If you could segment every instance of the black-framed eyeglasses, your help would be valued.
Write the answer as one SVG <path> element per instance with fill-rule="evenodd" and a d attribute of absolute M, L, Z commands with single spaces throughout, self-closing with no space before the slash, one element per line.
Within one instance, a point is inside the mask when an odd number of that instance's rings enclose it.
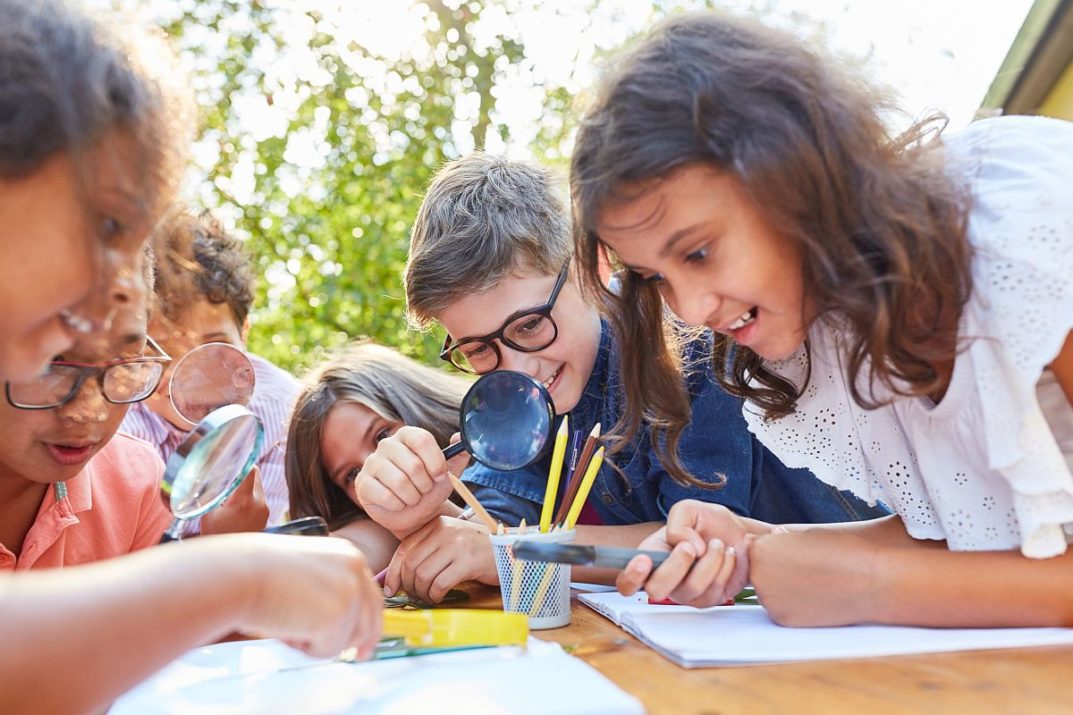
<path fill-rule="evenodd" d="M 71 401 L 79 392 L 87 379 L 94 377 L 98 380 L 103 397 L 109 402 L 115 404 L 128 404 L 141 401 L 149 397 L 157 388 L 163 375 L 165 366 L 172 360 L 152 338 L 147 338 L 147 344 L 160 355 L 115 360 L 100 364 L 94 364 L 65 361 L 52 361 L 41 376 L 18 383 L 5 382 L 5 392 L 8 403 L 18 409 L 37 410 L 57 408 Z"/>
<path fill-rule="evenodd" d="M 559 273 L 550 296 L 546 303 L 538 307 L 518 311 L 507 318 L 499 329 L 484 336 L 464 338 L 453 344 L 447 335 L 439 357 L 462 371 L 473 374 L 483 374 L 494 370 L 500 365 L 501 355 L 497 340 L 514 350 L 529 353 L 545 349 L 557 339 L 558 328 L 551 314 L 568 274 L 569 261 Z"/>

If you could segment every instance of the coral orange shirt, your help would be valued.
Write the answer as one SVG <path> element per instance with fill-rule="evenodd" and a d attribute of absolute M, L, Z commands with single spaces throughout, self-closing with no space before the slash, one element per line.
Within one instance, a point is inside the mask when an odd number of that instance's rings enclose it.
<path fill-rule="evenodd" d="M 23 570 L 77 565 L 113 557 L 157 544 L 172 517 L 160 496 L 159 488 L 164 466 L 154 448 L 139 439 L 123 434 L 116 434 L 102 450 L 72 479 L 58 483 L 46 493 L 35 520 L 24 541 L 19 557 L 0 544 L 0 570 Z"/>

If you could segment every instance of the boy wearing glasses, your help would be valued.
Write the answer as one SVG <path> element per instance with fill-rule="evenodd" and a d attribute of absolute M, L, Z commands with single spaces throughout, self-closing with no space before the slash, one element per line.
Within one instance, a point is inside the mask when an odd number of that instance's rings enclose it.
<path fill-rule="evenodd" d="M 619 343 L 579 287 L 570 267 L 572 247 L 568 214 L 548 173 L 533 165 L 477 153 L 446 166 L 431 183 L 414 226 L 406 275 L 408 308 L 413 322 L 421 328 L 438 321 L 448 332 L 441 358 L 474 375 L 504 368 L 525 373 L 547 386 L 558 415 L 570 413 L 570 430 L 586 436 L 598 422 L 609 433 L 623 415 L 627 396 L 619 380 Z M 597 477 L 577 527 L 577 542 L 633 547 L 661 526 L 671 505 L 688 498 L 720 503 L 743 515 L 777 514 L 787 522 L 824 522 L 852 520 L 886 513 L 830 489 L 803 470 L 788 470 L 752 439 L 742 418 L 740 401 L 722 391 L 711 376 L 707 335 L 687 343 L 684 357 L 696 367 L 689 376 L 690 405 L 683 405 L 701 429 L 686 429 L 679 444 L 669 448 L 646 423 L 631 442 L 606 437 L 607 458 Z M 435 602 L 452 586 L 467 578 L 496 583 L 495 567 L 484 527 L 452 518 L 443 503 L 450 492 L 444 461 L 431 436 L 410 427 L 381 442 L 376 453 L 368 458 L 356 482 L 357 497 L 371 517 L 404 539 L 384 578 L 387 592 L 398 588 Z M 538 523 L 551 459 L 547 456 L 539 463 L 515 472 L 500 472 L 475 463 L 462 476 L 491 515 L 509 526 Z M 719 440 L 709 437 L 712 424 L 724 426 Z M 632 343 L 626 349 L 643 350 L 646 346 Z"/>
<path fill-rule="evenodd" d="M 118 310 L 105 336 L 82 336 L 70 351 L 52 361 L 43 374 L 25 381 L 5 383 L 5 399 L 0 402 L 0 569 L 9 570 L 66 566 L 101 560 L 157 544 L 172 516 L 160 498 L 159 485 L 164 466 L 154 449 L 140 440 L 116 432 L 130 404 L 145 399 L 156 388 L 170 358 L 147 337 L 144 291 L 135 302 Z"/>

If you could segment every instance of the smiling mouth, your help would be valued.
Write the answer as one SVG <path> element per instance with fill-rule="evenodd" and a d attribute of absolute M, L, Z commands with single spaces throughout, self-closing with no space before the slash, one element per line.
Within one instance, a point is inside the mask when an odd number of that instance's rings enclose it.
<path fill-rule="evenodd" d="M 758 308 L 755 306 L 742 315 L 735 321 L 726 328 L 731 331 L 736 331 L 741 329 L 753 322 L 757 318 Z"/>
<path fill-rule="evenodd" d="M 554 373 L 541 383 L 545 388 L 550 390 L 551 384 L 558 378 L 562 371 L 564 366 L 561 365 Z"/>

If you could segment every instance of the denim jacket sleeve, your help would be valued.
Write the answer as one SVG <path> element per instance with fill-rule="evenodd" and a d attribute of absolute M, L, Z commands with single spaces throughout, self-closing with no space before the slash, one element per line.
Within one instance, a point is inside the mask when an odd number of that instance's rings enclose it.
<path fill-rule="evenodd" d="M 481 504 L 493 518 L 509 527 L 517 526 L 523 518 L 530 524 L 538 524 L 546 486 L 546 462 L 542 460 L 535 465 L 515 471 L 503 471 L 495 470 L 475 462 L 464 471 L 461 477 Z"/>

